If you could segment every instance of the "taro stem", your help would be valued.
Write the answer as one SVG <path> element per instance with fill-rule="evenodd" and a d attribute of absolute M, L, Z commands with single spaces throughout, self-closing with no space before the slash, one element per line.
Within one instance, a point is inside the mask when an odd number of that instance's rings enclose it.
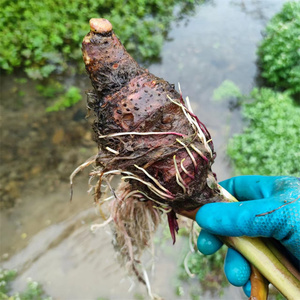
<path fill-rule="evenodd" d="M 300 282 L 288 269 L 273 253 L 260 238 L 253 238 L 242 236 L 244 237 L 222 237 L 223 242 L 239 251 L 252 265 L 256 267 L 263 276 L 271 283 L 288 299 L 299 299 L 300 293 Z M 226 199 L 230 202 L 235 202 L 237 201 L 230 193 L 220 186 L 218 186 Z"/>
<path fill-rule="evenodd" d="M 260 238 L 253 238 L 244 236 L 240 237 L 230 237 L 218 236 L 226 245 L 235 249 L 243 255 L 252 265 L 256 267 L 263 276 L 278 289 L 279 292 L 289 300 L 297 300 L 300 296 L 300 281 L 289 271 L 288 266 L 285 266 L 285 261 L 279 260 Z M 218 186 L 225 199 L 229 202 L 236 202 L 237 200 L 227 191 L 219 185 Z M 195 216 L 199 208 L 191 212 L 181 211 L 180 214 L 195 220 Z M 256 294 L 256 299 L 265 299 L 263 298 L 258 298 Z M 252 280 L 252 285 L 255 284 Z M 254 300 L 253 294 L 251 296 Z"/>

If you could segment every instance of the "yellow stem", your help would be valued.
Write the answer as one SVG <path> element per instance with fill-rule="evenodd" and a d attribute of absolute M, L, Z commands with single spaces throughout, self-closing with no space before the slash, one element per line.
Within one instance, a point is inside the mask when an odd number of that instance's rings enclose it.
<path fill-rule="evenodd" d="M 287 299 L 291 300 L 295 300 L 300 299 L 300 282 L 273 253 L 260 238 L 252 238 L 244 236 L 242 237 L 222 237 L 225 243 L 233 247 L 238 251 L 254 266 L 258 269 L 260 273 L 282 293 Z M 228 202 L 233 202 L 238 201 L 229 193 L 223 188 L 219 186 L 221 191 Z"/>
<path fill-rule="evenodd" d="M 267 281 L 256 268 L 252 265 L 251 266 L 251 278 L 250 276 L 251 284 L 251 293 L 250 300 L 262 300 L 267 299 L 268 295 L 268 287 L 269 283 Z"/>
<path fill-rule="evenodd" d="M 299 299 L 300 295 L 300 281 L 292 274 L 289 271 L 274 255 L 266 245 L 258 238 L 252 238 L 243 236 L 245 237 L 226 237 L 225 242 L 233 247 L 243 255 L 250 263 L 254 265 L 267 280 L 271 283 L 288 299 L 295 300 Z"/>

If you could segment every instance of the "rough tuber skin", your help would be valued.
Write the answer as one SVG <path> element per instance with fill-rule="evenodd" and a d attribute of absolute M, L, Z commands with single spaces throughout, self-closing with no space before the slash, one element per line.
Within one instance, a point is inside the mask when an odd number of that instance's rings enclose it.
<path fill-rule="evenodd" d="M 141 170 L 137 169 L 135 165 L 140 166 L 158 180 L 160 184 L 168 190 L 166 199 L 160 198 L 144 184 L 134 179 L 128 179 L 133 190 L 139 190 L 167 205 L 177 213 L 183 210 L 192 210 L 208 202 L 214 202 L 223 200 L 214 178 L 211 168 L 215 155 L 210 135 L 202 122 L 197 122 L 205 138 L 205 142 L 199 139 L 197 133 L 185 115 L 182 108 L 174 102 L 184 105 L 182 97 L 175 89 L 173 85 L 162 79 L 157 77 L 138 65 L 125 49 L 114 33 L 111 25 L 106 19 L 90 19 L 91 30 L 84 39 L 82 44 L 83 58 L 94 89 L 89 95 L 88 107 L 94 111 L 96 118 L 94 125 L 95 139 L 99 147 L 99 151 L 96 162 L 102 169 L 103 173 L 112 170 L 125 170 L 133 173 L 144 181 L 151 182 L 150 178 Z M 174 161 L 174 154 L 178 170 L 182 179 L 181 182 L 185 188 L 179 185 L 176 179 L 176 169 Z M 130 135 L 108 136 L 117 133 L 128 133 L 126 132 L 149 133 L 148 135 Z M 190 155 L 185 148 L 189 148 Z M 182 169 L 181 162 L 186 171 Z"/>
<path fill-rule="evenodd" d="M 106 19 L 90 19 L 91 30 L 84 38 L 82 45 L 83 59 L 94 90 L 87 93 L 88 97 L 87 103 L 88 109 L 94 112 L 94 138 L 98 145 L 98 154 L 77 168 L 71 176 L 71 182 L 76 173 L 94 162 L 96 166 L 91 175 L 90 183 L 94 177 L 98 183 L 94 186 L 96 203 L 100 206 L 109 200 L 109 217 L 100 227 L 110 223 L 114 234 L 113 242 L 122 262 L 135 274 L 140 281 L 146 284 L 147 280 L 139 262 L 143 249 L 151 246 L 153 234 L 160 223 L 162 214 L 167 214 L 170 230 L 174 244 L 178 228 L 176 212 L 187 216 L 206 203 L 226 201 L 211 170 L 211 166 L 215 158 L 215 154 L 211 137 L 205 126 L 193 113 L 188 100 L 184 102 L 181 94 L 176 91 L 174 86 L 163 79 L 157 77 L 141 66 L 130 56 L 112 30 L 112 25 Z M 122 175 L 122 180 L 117 189 L 113 189 L 110 183 L 114 175 Z M 113 197 L 102 198 L 109 190 Z"/>

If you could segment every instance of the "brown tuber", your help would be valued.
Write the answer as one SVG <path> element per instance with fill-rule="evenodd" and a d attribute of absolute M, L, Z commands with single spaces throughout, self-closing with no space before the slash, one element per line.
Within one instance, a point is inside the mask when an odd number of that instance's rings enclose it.
<path fill-rule="evenodd" d="M 88 93 L 88 108 L 94 111 L 96 119 L 94 123 L 95 140 L 100 150 L 94 161 L 97 167 L 90 175 L 99 179 L 95 189 L 96 202 L 101 203 L 101 186 L 103 182 L 108 185 L 114 196 L 111 205 L 111 218 L 114 222 L 116 242 L 116 246 L 130 262 L 136 274 L 135 265 L 141 250 L 149 244 L 150 236 L 159 223 L 161 214 L 167 213 L 171 234 L 175 243 L 175 233 L 178 229 L 176 214 L 192 211 L 209 202 L 225 201 L 210 167 L 216 158 L 211 137 L 205 126 L 193 113 L 188 100 L 184 102 L 181 94 L 176 91 L 173 85 L 149 72 L 137 64 L 127 52 L 112 30 L 112 25 L 106 19 L 90 19 L 91 31 L 87 34 L 82 43 L 83 59 L 94 89 Z M 114 175 L 122 175 L 123 181 L 115 192 L 109 185 Z"/>

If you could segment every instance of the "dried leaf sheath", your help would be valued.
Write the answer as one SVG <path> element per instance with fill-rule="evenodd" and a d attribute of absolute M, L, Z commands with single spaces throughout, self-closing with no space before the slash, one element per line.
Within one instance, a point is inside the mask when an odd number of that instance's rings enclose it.
<path fill-rule="evenodd" d="M 162 79 L 157 77 L 138 65 L 126 51 L 112 30 L 110 23 L 103 19 L 91 19 L 91 30 L 83 40 L 82 47 L 84 61 L 94 89 L 88 93 L 88 106 L 95 114 L 94 130 L 99 152 L 95 160 L 97 168 L 91 175 L 100 179 L 95 189 L 96 201 L 101 203 L 101 184 L 113 175 L 122 175 L 125 182 L 113 193 L 115 197 L 111 205 L 111 215 L 115 225 L 116 244 L 123 254 L 133 265 L 140 252 L 147 244 L 159 222 L 161 212 L 167 212 L 172 236 L 175 242 L 175 231 L 177 231 L 176 213 L 195 209 L 208 202 L 224 201 L 211 169 L 215 156 L 212 140 L 206 128 L 193 113 L 189 104 L 184 102 L 181 94 L 176 91 L 173 85 Z"/>

